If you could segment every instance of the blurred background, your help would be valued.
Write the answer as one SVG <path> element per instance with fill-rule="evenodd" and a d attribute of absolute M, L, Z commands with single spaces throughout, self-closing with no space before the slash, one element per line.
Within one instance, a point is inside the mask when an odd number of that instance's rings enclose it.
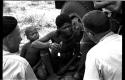
<path fill-rule="evenodd" d="M 18 20 L 18 24 L 21 30 L 21 35 L 23 39 L 22 38 L 21 45 L 22 45 L 28 41 L 25 36 L 24 32 L 26 28 L 26 27 L 33 26 L 37 28 L 39 32 L 40 36 L 41 37 L 48 33 L 49 32 L 55 30 L 56 28 L 55 20 L 58 15 L 59 15 L 61 10 L 60 9 L 56 9 L 55 6 L 55 2 L 53 1 L 8 1 L 4 0 L 3 3 L 3 16 L 7 16 L 9 15 L 13 16 Z"/>

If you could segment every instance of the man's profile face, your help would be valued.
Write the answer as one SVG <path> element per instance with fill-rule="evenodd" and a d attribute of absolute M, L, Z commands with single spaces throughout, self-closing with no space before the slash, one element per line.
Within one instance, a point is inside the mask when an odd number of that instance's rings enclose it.
<path fill-rule="evenodd" d="M 9 42 L 8 40 L 9 45 L 8 45 L 10 49 L 14 52 L 20 51 L 19 50 L 19 46 L 22 39 L 20 34 L 20 30 L 18 26 L 16 28 L 12 33 L 10 39 L 9 37 Z"/>
<path fill-rule="evenodd" d="M 84 30 L 89 38 L 93 41 L 94 41 L 94 36 L 93 36 L 91 31 L 88 29 L 84 27 Z"/>

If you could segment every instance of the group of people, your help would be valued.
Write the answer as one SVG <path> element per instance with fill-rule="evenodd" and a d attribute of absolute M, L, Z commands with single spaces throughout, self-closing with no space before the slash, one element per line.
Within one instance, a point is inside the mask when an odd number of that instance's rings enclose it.
<path fill-rule="evenodd" d="M 113 30 L 112 29 L 113 25 L 111 25 L 112 23 L 109 18 L 106 14 L 105 12 L 98 10 L 93 10 L 88 12 L 80 19 L 77 15 L 73 15 L 61 14 L 56 17 L 56 22 L 57 30 L 51 32 L 40 38 L 38 37 L 40 36 L 36 28 L 33 26 L 26 28 L 25 33 L 29 42 L 24 45 L 21 50 L 21 53 L 19 53 L 19 47 L 21 39 L 20 32 L 16 18 L 15 18 L 11 16 L 3 16 L 3 79 L 7 79 L 36 80 L 65 80 L 65 76 L 71 76 L 73 77 L 67 80 L 121 80 L 122 78 L 122 35 L 120 35 Z M 84 38 L 86 38 L 85 36 L 90 39 L 90 44 L 87 49 L 82 46 L 81 48 L 81 43 Z"/>

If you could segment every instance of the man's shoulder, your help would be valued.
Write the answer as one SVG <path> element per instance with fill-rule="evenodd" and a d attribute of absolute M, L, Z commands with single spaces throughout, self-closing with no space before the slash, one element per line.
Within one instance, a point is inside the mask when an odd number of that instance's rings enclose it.
<path fill-rule="evenodd" d="M 99 47 L 101 46 L 97 44 L 95 45 L 88 51 L 87 56 L 91 57 L 92 58 L 96 58 L 100 56 L 100 54 L 103 55 L 102 53 L 103 52 L 99 50 L 103 47 Z"/>
<path fill-rule="evenodd" d="M 8 60 L 10 62 L 21 64 L 26 66 L 30 65 L 29 64 L 26 59 L 18 55 L 14 54 L 13 55 L 9 55 L 3 56 L 3 60 L 4 58 L 6 62 Z"/>
<path fill-rule="evenodd" d="M 108 37 L 107 37 L 103 40 L 98 43 L 88 51 L 87 55 L 91 56 L 95 56 L 97 58 L 98 57 L 102 57 L 103 59 L 105 55 L 106 56 L 113 55 L 111 54 L 115 52 L 113 51 L 118 51 L 122 49 L 122 36 L 115 34 L 113 35 L 112 35 Z"/>
<path fill-rule="evenodd" d="M 52 31 L 49 33 L 48 34 L 49 37 L 52 38 L 58 35 L 57 32 L 57 30 L 53 30 L 55 31 Z"/>

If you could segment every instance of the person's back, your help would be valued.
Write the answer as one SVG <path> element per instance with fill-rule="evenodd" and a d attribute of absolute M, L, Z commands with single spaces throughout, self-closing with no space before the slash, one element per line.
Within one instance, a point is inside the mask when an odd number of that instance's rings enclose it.
<path fill-rule="evenodd" d="M 36 65 L 36 64 L 40 59 L 40 50 L 36 48 L 32 47 L 31 48 L 31 43 L 29 42 L 25 44 L 22 49 L 21 54 L 20 56 L 24 57 L 29 63 L 31 66 L 32 67 Z"/>
<path fill-rule="evenodd" d="M 33 71 L 31 67 L 27 61 L 23 58 L 16 54 L 10 54 L 9 52 L 5 51 L 3 51 L 3 79 L 17 79 L 24 80 L 22 79 L 29 80 L 27 79 L 33 80 L 37 80 L 33 77 L 37 77 L 34 75 L 33 73 L 32 75 Z"/>
<path fill-rule="evenodd" d="M 99 70 L 99 75 L 100 73 L 99 77 L 103 78 L 105 80 L 122 80 L 122 71 L 121 73 L 122 69 L 122 38 L 121 36 L 117 34 L 114 34 L 110 36 L 101 41 L 99 42 L 101 43 L 99 43 L 90 50 L 92 51 L 89 51 L 88 55 L 86 56 L 89 56 L 89 60 L 87 61 L 91 62 L 90 61 L 94 59 L 95 63 L 93 63 L 97 65 L 97 69 Z M 93 54 L 89 54 L 89 53 L 93 52 Z M 92 57 L 93 57 L 95 58 L 92 59 Z M 91 57 L 91 60 L 90 59 Z"/>
<path fill-rule="evenodd" d="M 107 37 L 107 41 L 106 39 L 101 43 L 106 44 L 105 43 L 107 44 L 102 46 L 100 42 L 99 46 L 100 45 L 103 50 L 101 55 L 98 54 L 96 55 L 99 55 L 99 59 L 105 60 L 101 62 L 100 60 L 100 63 L 102 63 L 98 65 L 103 65 L 99 67 L 103 68 L 102 74 L 105 74 L 103 75 L 105 79 L 106 80 L 110 80 L 108 79 L 113 80 L 122 80 L 122 37 L 119 35 L 115 34 L 113 35 L 108 38 Z M 111 50 L 108 50 L 109 49 Z"/>

